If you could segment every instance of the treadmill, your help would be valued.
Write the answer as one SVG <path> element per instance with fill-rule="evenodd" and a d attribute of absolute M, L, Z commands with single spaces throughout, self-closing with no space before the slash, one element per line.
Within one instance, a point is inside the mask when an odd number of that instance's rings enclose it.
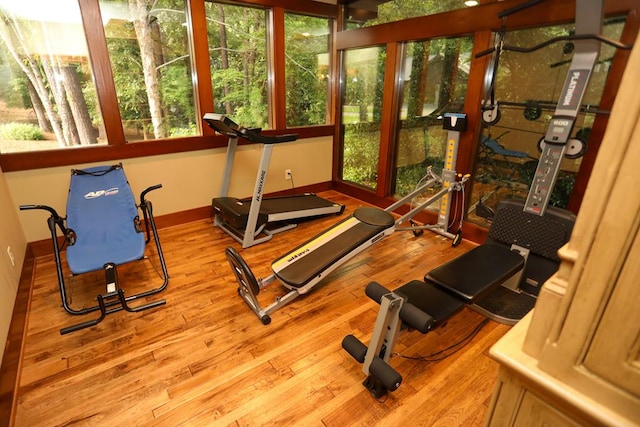
<path fill-rule="evenodd" d="M 345 206 L 323 198 L 311 193 L 285 196 L 263 197 L 265 182 L 274 145 L 297 140 L 298 134 L 288 134 L 273 136 L 264 135 L 260 129 L 251 129 L 240 126 L 224 114 L 206 113 L 203 118 L 207 125 L 219 133 L 229 137 L 222 185 L 220 196 L 212 199 L 212 209 L 214 213 L 214 225 L 219 227 L 232 237 L 245 248 L 268 241 L 276 234 L 296 227 L 300 221 L 333 214 L 338 215 L 343 213 Z M 263 145 L 261 158 L 252 197 L 240 199 L 227 196 L 239 137 Z"/>

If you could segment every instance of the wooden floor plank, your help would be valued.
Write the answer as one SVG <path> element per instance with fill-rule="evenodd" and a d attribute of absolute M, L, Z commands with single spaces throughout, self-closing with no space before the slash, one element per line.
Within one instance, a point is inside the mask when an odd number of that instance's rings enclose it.
<path fill-rule="evenodd" d="M 68 315 L 61 307 L 53 256 L 38 258 L 34 265 L 35 276 L 22 358 L 15 416 L 15 426 L 56 425 L 220 425 L 224 426 L 305 425 L 315 426 L 376 425 L 482 425 L 497 373 L 497 364 L 486 355 L 489 347 L 509 329 L 491 321 L 460 351 L 440 361 L 428 362 L 394 356 L 390 363 L 404 378 L 399 389 L 378 402 L 362 385 L 365 376 L 360 365 L 340 347 L 345 334 L 353 334 L 368 344 L 379 306 L 365 295 L 364 288 L 372 279 L 392 290 L 413 279 L 421 280 L 426 272 L 475 246 L 467 241 L 454 248 L 449 239 L 429 232 L 417 237 L 410 232 L 395 232 L 332 273 L 322 284 L 272 314 L 272 324 L 264 326 L 238 295 L 236 282 L 223 252 L 228 245 L 238 250 L 257 277 L 269 276 L 271 261 L 353 212 L 362 202 L 330 190 L 320 195 L 346 205 L 346 213 L 302 223 L 295 229 L 275 236 L 271 241 L 245 250 L 207 220 L 166 228 L 159 232 L 171 282 L 165 292 L 139 302 L 167 299 L 164 306 L 137 313 L 117 312 L 96 326 L 60 337 L 59 329 L 86 319 Z M 413 357 L 437 352 L 468 335 L 484 318 L 466 307 L 443 327 L 424 335 L 415 332 L 402 334 L 394 350 L 400 354 Z M 128 294 L 159 280 L 153 247 L 148 248 L 149 260 L 122 268 Z M 76 304 L 92 304 L 101 288 L 102 272 L 69 278 Z M 263 290 L 258 298 L 265 306 L 288 290 L 276 281 Z"/>

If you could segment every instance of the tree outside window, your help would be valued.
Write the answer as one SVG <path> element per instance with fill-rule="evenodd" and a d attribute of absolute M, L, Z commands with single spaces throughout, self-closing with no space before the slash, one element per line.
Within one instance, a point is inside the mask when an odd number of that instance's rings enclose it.
<path fill-rule="evenodd" d="M 399 198 L 409 193 L 426 173 L 426 168 L 430 166 L 439 175 L 443 167 L 447 143 L 447 131 L 443 130 L 441 118 L 444 113 L 463 112 L 471 60 L 473 40 L 470 36 L 461 38 L 439 39 L 406 43 L 404 49 L 402 73 L 402 86 L 398 126 L 396 138 L 395 173 L 396 178 L 394 195 Z"/>
<path fill-rule="evenodd" d="M 285 14 L 285 39 L 286 75 L 286 118 L 287 126 L 296 126 L 319 125 L 328 124 L 328 102 L 330 65 L 329 60 L 329 47 L 330 23 L 329 19 L 291 14 Z"/>
<path fill-rule="evenodd" d="M 346 50 L 344 60 L 344 81 L 342 107 L 343 139 L 343 152 L 342 179 L 373 189 L 377 188 L 377 174 L 379 155 L 380 141 L 382 97 L 385 72 L 386 48 L 379 46 Z"/>
<path fill-rule="evenodd" d="M 20 152 L 93 145 L 106 142 L 102 128 L 102 119 L 96 105 L 96 93 L 78 3 L 72 0 L 45 2 L 0 0 L 0 152 Z"/>
<path fill-rule="evenodd" d="M 264 9 L 235 6 L 225 4 L 205 2 L 214 103 L 212 111 L 230 116 L 236 122 L 246 127 L 269 128 L 269 86 L 267 78 L 267 50 L 266 13 Z"/>
<path fill-rule="evenodd" d="M 197 131 L 191 61 L 186 22 L 185 0 L 101 0 L 100 6 L 125 136 L 129 141 L 187 136 L 195 135 Z"/>

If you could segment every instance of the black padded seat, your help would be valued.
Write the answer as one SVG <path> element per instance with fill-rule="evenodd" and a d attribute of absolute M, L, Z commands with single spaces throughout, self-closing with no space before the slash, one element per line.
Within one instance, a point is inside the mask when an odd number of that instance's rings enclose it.
<path fill-rule="evenodd" d="M 458 297 L 467 303 L 480 299 L 493 289 L 506 281 L 524 267 L 524 257 L 504 246 L 486 244 L 477 247 L 465 253 L 459 257 L 440 266 L 428 272 L 425 276 L 425 281 L 433 283 L 440 288 Z"/>
<path fill-rule="evenodd" d="M 276 277 L 288 286 L 296 288 L 301 288 L 338 261 L 369 240 L 376 237 L 382 232 L 394 226 L 395 222 L 393 215 L 379 208 L 367 207 L 357 208 L 352 215 L 335 225 L 323 233 L 304 243 L 283 256 L 273 261 L 272 268 Z M 297 258 L 295 263 L 290 263 L 280 270 L 277 265 L 293 257 Z M 323 243 L 314 248 L 312 256 L 304 256 L 310 252 L 308 248 L 314 246 L 319 240 Z"/>
<path fill-rule="evenodd" d="M 462 309 L 464 303 L 453 296 L 441 290 L 436 286 L 432 284 L 417 280 L 413 280 L 394 290 L 394 292 L 423 312 L 431 316 L 433 320 L 433 327 L 438 326 Z"/>

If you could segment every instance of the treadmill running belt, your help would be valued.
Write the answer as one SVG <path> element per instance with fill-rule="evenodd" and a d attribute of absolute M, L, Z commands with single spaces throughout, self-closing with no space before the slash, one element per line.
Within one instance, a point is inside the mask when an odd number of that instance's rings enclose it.
<path fill-rule="evenodd" d="M 283 282 L 289 286 L 299 288 L 306 284 L 333 264 L 370 239 L 374 238 L 380 233 L 394 225 L 394 219 L 391 214 L 378 208 L 364 207 L 356 210 L 353 215 L 338 223 L 328 230 L 312 239 L 276 260 L 272 264 L 272 268 L 276 276 Z"/>
<path fill-rule="evenodd" d="M 330 201 L 313 194 L 301 194 L 299 195 L 280 197 L 265 197 L 262 201 L 261 210 L 268 214 L 284 212 L 291 212 L 325 208 L 337 206 L 336 204 Z"/>

